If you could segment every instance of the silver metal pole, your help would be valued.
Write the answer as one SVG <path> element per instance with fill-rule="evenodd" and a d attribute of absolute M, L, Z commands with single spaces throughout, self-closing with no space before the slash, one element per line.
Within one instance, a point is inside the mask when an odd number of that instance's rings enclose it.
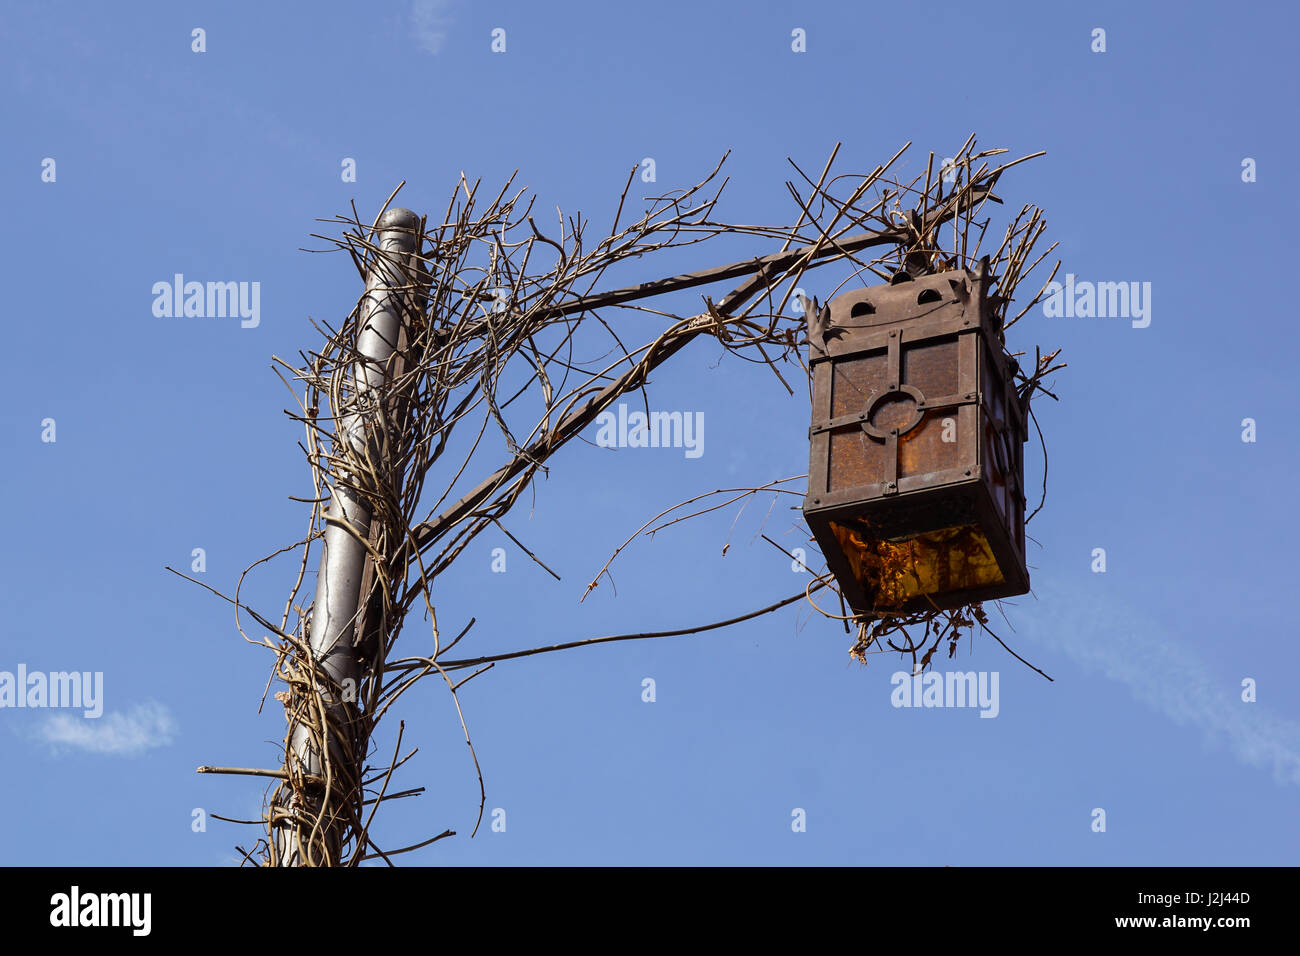
<path fill-rule="evenodd" d="M 310 650 L 327 679 L 326 705 L 331 777 L 330 799 L 337 805 L 359 786 L 362 754 L 355 752 L 356 701 L 363 672 L 356 641 L 359 619 L 365 612 L 359 605 L 372 513 L 367 502 L 336 480 L 332 490 L 309 632 Z M 384 410 L 383 391 L 391 373 L 390 360 L 398 346 L 413 296 L 408 289 L 417 278 L 411 262 L 418 252 L 420 217 L 408 209 L 389 209 L 378 222 L 380 254 L 368 273 L 351 381 L 352 391 L 336 421 L 336 454 L 342 457 L 345 442 L 359 456 L 381 463 Z M 291 730 L 290 751 L 302 771 L 317 777 L 325 776 L 324 759 L 307 726 L 296 722 Z M 277 832 L 277 855 L 282 866 L 297 866 L 306 863 L 304 848 L 295 844 L 292 828 L 282 826 Z M 329 864 L 338 863 L 344 828 L 325 821 L 322 830 Z M 297 807 L 298 811 L 318 812 L 318 807 Z"/>

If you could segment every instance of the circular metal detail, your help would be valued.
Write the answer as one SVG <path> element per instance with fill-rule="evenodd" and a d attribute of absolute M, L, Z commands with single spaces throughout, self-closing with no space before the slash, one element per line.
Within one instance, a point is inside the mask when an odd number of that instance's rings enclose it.
<path fill-rule="evenodd" d="M 921 406 L 925 400 L 923 393 L 911 385 L 904 384 L 873 394 L 866 406 L 865 419 L 860 427 L 869 435 L 882 440 L 892 435 L 901 437 L 917 426 L 926 412 Z"/>

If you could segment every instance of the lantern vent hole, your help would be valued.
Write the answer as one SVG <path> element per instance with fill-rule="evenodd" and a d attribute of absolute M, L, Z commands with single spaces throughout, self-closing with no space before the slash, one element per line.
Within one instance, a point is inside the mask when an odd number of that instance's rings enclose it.
<path fill-rule="evenodd" d="M 918 304 L 924 304 L 941 301 L 942 297 L 938 290 L 932 289 L 924 289 L 918 294 L 917 301 Z"/>
<path fill-rule="evenodd" d="M 876 310 L 873 304 L 867 300 L 854 304 L 851 310 L 851 318 L 857 318 L 861 316 L 875 314 Z"/>

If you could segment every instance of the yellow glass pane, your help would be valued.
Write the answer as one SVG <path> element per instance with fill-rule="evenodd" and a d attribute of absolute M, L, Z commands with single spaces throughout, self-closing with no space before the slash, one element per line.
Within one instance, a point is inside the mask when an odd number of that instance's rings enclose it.
<path fill-rule="evenodd" d="M 976 525 L 966 525 L 938 530 L 895 541 L 873 538 L 865 526 L 852 527 L 833 521 L 831 527 L 855 576 L 878 609 L 899 609 L 912 599 L 923 596 L 978 589 L 1002 584 L 1005 580 L 986 537 Z"/>

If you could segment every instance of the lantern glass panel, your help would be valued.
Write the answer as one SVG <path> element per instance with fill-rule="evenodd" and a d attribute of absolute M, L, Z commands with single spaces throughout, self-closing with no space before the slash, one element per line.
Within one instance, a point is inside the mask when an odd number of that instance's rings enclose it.
<path fill-rule="evenodd" d="M 941 338 L 929 339 L 921 343 L 904 347 L 902 354 L 902 376 L 904 382 L 917 388 L 928 397 L 935 398 L 955 394 L 959 388 L 959 365 L 958 336 L 952 335 Z"/>
<path fill-rule="evenodd" d="M 875 484 L 882 482 L 886 464 L 886 450 L 884 445 L 869 440 L 859 427 L 853 428 L 829 434 L 829 446 L 830 464 L 828 478 L 828 491 L 836 491 Z"/>
<path fill-rule="evenodd" d="M 940 529 L 897 540 L 876 537 L 860 522 L 855 525 L 831 521 L 831 528 L 842 549 L 855 577 L 874 598 L 876 609 L 895 609 L 923 596 L 1003 585 L 1005 580 L 991 546 L 983 532 L 974 524 Z"/>
<path fill-rule="evenodd" d="M 955 468 L 958 463 L 958 445 L 951 437 L 955 432 L 957 413 L 953 408 L 926 411 L 921 421 L 916 427 L 901 437 L 899 445 L 899 478 L 928 474 Z M 949 440 L 945 441 L 945 431 L 950 434 Z M 953 424 L 949 426 L 943 423 L 949 419 Z"/>
<path fill-rule="evenodd" d="M 882 350 L 839 361 L 835 366 L 832 380 L 831 413 L 832 418 L 862 411 L 876 386 L 887 374 L 887 354 Z"/>

